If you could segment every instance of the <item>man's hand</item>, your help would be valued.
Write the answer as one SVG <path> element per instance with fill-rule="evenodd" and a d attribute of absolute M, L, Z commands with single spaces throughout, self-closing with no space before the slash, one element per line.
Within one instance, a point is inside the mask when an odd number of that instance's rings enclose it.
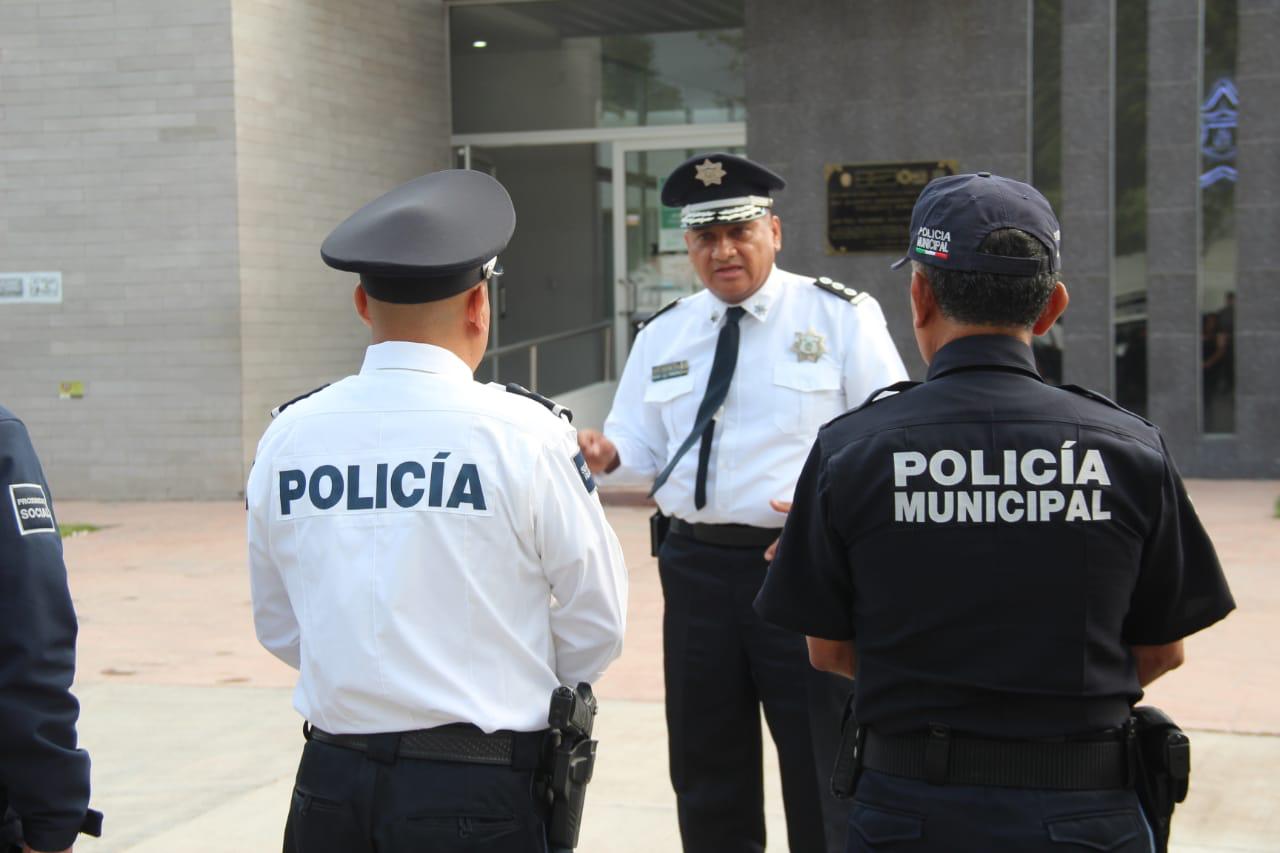
<path fill-rule="evenodd" d="M 1140 685 L 1145 687 L 1164 674 L 1182 665 L 1185 655 L 1183 641 L 1179 640 L 1172 643 L 1160 645 L 1135 645 L 1131 647 L 1135 662 Z"/>
<path fill-rule="evenodd" d="M 808 635 L 807 642 L 811 665 L 817 670 L 838 674 L 850 679 L 855 677 L 857 666 L 857 657 L 855 647 L 852 641 L 834 641 Z"/>
<path fill-rule="evenodd" d="M 602 433 L 596 430 L 584 429 L 578 431 L 578 444 L 586 462 L 593 474 L 608 473 L 616 469 L 621 464 L 616 446 Z"/>
<path fill-rule="evenodd" d="M 776 511 L 785 515 L 791 509 L 792 503 L 788 501 L 770 500 L 770 507 Z M 772 561 L 776 554 L 780 536 L 779 539 L 774 541 L 764 552 L 764 558 L 768 561 Z"/>

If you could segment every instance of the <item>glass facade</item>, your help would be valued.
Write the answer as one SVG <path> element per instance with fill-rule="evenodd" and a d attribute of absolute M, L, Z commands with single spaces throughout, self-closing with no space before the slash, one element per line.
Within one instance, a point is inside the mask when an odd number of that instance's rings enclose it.
<path fill-rule="evenodd" d="M 1030 182 L 1045 195 L 1060 217 L 1062 212 L 1062 92 L 1063 0 L 1034 0 L 1032 7 L 1031 80 L 1031 122 L 1030 129 L 1031 173 Z M 1040 373 L 1048 381 L 1059 385 L 1063 381 L 1065 336 L 1063 329 L 1065 315 L 1044 335 L 1034 339 L 1033 348 Z"/>
<path fill-rule="evenodd" d="M 457 134 L 586 128 L 745 122 L 743 0 L 704 0 L 695 5 L 667 0 L 635 4 L 626 0 L 548 0 L 535 2 L 458 6 L 450 9 L 450 33 L 453 128 Z"/>
<path fill-rule="evenodd" d="M 1141 415 L 1147 414 L 1147 204 L 1148 0 L 1116 0 L 1114 103 L 1114 187 L 1113 244 L 1115 253 L 1113 271 L 1114 315 L 1115 399 L 1121 405 Z"/>
<path fill-rule="evenodd" d="M 1201 355 L 1202 428 L 1206 434 L 1235 432 L 1235 302 L 1237 245 L 1235 204 L 1237 115 L 1240 105 L 1235 83 L 1237 58 L 1238 0 L 1214 0 L 1201 3 L 1202 62 L 1201 69 L 1200 142 L 1201 166 L 1199 180 L 1200 265 L 1199 288 Z"/>

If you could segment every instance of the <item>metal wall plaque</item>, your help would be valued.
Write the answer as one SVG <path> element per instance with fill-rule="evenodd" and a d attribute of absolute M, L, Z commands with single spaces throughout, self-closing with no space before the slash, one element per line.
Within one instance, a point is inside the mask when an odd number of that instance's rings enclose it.
<path fill-rule="evenodd" d="M 908 245 L 911 210 L 921 190 L 931 179 L 957 173 L 957 161 L 936 161 L 827 165 L 825 169 L 827 196 L 827 253 L 884 252 L 903 253 Z"/>
<path fill-rule="evenodd" d="M 61 272 L 0 272 L 0 303 L 61 303 L 63 293 Z"/>

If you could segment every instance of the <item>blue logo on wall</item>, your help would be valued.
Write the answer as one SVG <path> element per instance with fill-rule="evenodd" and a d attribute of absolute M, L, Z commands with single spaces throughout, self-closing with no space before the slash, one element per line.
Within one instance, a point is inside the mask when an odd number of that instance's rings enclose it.
<path fill-rule="evenodd" d="M 1233 167 L 1237 149 L 1236 137 L 1239 101 L 1237 89 L 1230 78 L 1222 78 L 1216 82 L 1202 104 L 1200 114 L 1201 136 L 1200 141 L 1202 154 L 1207 162 L 1214 164 L 1199 176 L 1199 183 L 1202 190 L 1223 180 L 1233 184 L 1237 179 L 1237 170 Z"/>

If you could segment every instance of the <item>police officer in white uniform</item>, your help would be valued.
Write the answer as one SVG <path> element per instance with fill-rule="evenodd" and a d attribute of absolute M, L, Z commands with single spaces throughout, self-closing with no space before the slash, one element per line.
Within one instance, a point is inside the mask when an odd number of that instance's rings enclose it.
<path fill-rule="evenodd" d="M 546 807 L 537 782 L 550 696 L 559 685 L 595 681 L 621 650 L 627 594 L 625 563 L 569 424 L 537 400 L 472 380 L 490 332 L 487 284 L 514 229 L 515 211 L 502 185 L 478 171 L 447 171 L 420 177 L 371 202 L 333 231 L 321 250 L 326 264 L 361 276 L 353 300 L 373 339 L 359 373 L 284 406 L 261 440 L 247 488 L 248 529 L 255 628 L 265 648 L 300 671 L 293 703 L 309 724 L 291 809 L 285 847 L 299 851 L 545 851 Z"/>
<path fill-rule="evenodd" d="M 675 169 L 663 186 L 662 203 L 680 207 L 691 261 L 707 289 L 670 305 L 652 317 L 636 339 L 602 434 L 583 430 L 579 441 L 593 472 L 645 478 L 670 528 L 658 555 L 665 600 L 664 651 L 671 770 L 685 851 L 735 853 L 764 850 L 761 765 L 760 705 L 778 747 L 791 852 L 844 850 L 845 808 L 827 792 L 827 766 L 816 764 L 814 751 L 832 754 L 849 685 L 809 668 L 803 639 L 765 624 L 750 608 L 766 571 L 765 549 L 776 540 L 802 465 L 820 424 L 862 402 L 871 391 L 907 376 L 876 299 L 824 277 L 817 280 L 779 270 L 773 260 L 781 245 L 781 222 L 771 211 L 771 192 L 785 186 L 782 177 L 742 157 L 717 153 L 696 156 Z"/>

